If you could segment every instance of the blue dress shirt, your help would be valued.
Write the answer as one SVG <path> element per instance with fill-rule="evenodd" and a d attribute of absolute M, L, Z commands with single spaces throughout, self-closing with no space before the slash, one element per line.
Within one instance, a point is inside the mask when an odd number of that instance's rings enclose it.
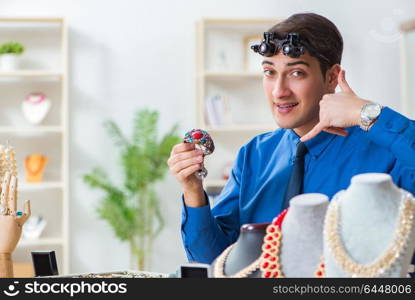
<path fill-rule="evenodd" d="M 204 263 L 210 263 L 228 246 L 236 241 L 239 235 L 241 224 L 252 223 L 271 222 L 281 211 L 285 193 L 291 171 L 299 138 L 292 129 L 278 129 L 272 132 L 258 135 L 240 149 L 229 179 L 213 207 L 209 205 L 195 208 L 185 206 L 183 201 L 182 218 L 182 237 L 188 260 Z M 411 120 L 387 107 L 384 107 L 377 121 L 368 132 L 362 130 L 358 126 L 347 128 L 349 135 L 345 137 L 323 132 L 305 143 L 309 151 L 305 156 L 304 193 L 324 193 L 331 199 L 336 192 L 349 186 L 354 175 L 371 172 L 388 173 L 392 176 L 394 183 L 400 187 L 415 194 L 415 121 Z"/>

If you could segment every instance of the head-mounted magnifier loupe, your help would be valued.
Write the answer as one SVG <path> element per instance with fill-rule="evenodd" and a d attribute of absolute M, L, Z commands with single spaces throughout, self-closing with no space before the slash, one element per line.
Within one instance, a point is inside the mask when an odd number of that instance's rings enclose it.
<path fill-rule="evenodd" d="M 299 33 L 288 33 L 285 39 L 281 40 L 277 38 L 275 33 L 271 32 L 264 32 L 264 39 L 260 44 L 252 45 L 251 48 L 254 52 L 258 53 L 263 56 L 268 57 L 274 56 L 280 51 L 285 55 L 294 58 L 296 58 L 304 54 L 306 50 L 313 56 L 322 58 L 328 62 L 330 61 L 324 56 L 318 53 L 308 42 L 303 39 L 301 39 Z"/>

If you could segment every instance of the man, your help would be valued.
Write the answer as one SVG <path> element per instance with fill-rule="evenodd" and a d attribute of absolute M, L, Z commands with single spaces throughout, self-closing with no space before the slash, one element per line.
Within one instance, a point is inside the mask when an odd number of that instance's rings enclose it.
<path fill-rule="evenodd" d="M 237 241 L 241 224 L 269 222 L 287 206 L 289 198 L 299 193 L 324 193 L 330 198 L 341 189 L 346 189 L 354 175 L 371 172 L 389 173 L 397 185 L 415 194 L 415 122 L 390 109 L 357 96 L 347 83 L 344 70 L 340 67 L 343 45 L 342 37 L 334 24 L 322 16 L 308 13 L 294 15 L 270 29 L 268 39 L 253 49 L 264 56 L 262 64 L 264 73 L 263 86 L 273 115 L 280 129 L 257 136 L 240 149 L 229 179 L 214 207 L 210 208 L 202 183 L 194 174 L 200 167 L 203 160 L 202 152 L 190 144 L 181 143 L 174 147 L 168 162 L 171 171 L 182 185 L 183 189 L 182 237 L 189 260 L 210 263 L 228 246 Z M 293 192 L 291 187 L 298 186 L 293 177 L 300 181 L 300 189 Z M 337 84 L 342 91 L 335 94 Z"/>

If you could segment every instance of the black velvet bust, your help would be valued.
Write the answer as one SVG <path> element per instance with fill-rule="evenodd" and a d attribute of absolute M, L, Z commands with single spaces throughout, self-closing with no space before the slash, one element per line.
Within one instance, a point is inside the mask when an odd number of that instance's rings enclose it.
<path fill-rule="evenodd" d="M 271 223 L 258 223 L 256 224 L 246 224 L 241 227 L 240 234 L 233 249 L 229 254 L 225 262 L 224 267 L 224 275 L 229 276 L 238 272 L 249 265 L 262 255 L 262 249 L 263 239 L 266 232 L 266 227 Z M 257 278 L 261 277 L 261 272 L 258 268 L 258 270 L 252 273 L 248 278 Z M 211 265 L 212 270 L 216 262 L 216 259 Z"/>

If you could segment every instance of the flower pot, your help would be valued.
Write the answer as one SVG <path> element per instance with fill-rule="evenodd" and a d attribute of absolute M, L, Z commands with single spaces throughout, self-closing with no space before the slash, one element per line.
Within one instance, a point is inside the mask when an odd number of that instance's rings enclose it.
<path fill-rule="evenodd" d="M 19 59 L 18 55 L 12 54 L 4 54 L 0 55 L 0 70 L 5 71 L 10 71 L 17 70 L 19 66 Z"/>

